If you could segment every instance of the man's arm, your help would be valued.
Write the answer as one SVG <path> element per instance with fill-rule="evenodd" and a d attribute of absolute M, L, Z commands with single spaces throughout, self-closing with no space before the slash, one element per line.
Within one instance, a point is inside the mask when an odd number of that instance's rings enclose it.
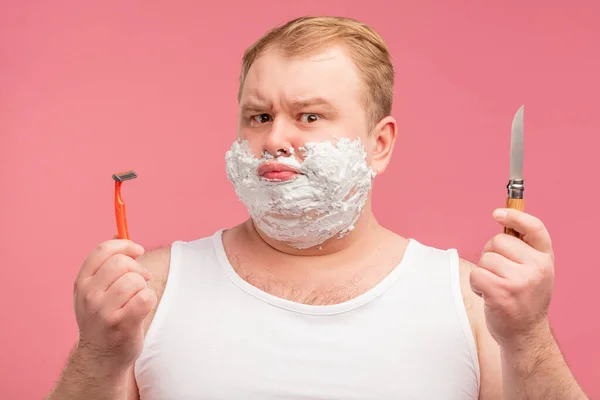
<path fill-rule="evenodd" d="M 485 323 L 484 304 L 483 299 L 473 293 L 469 283 L 469 275 L 477 266 L 467 261 L 461 259 L 461 288 L 477 344 L 481 374 L 480 400 L 523 399 L 540 399 L 581 400 L 588 399 L 577 383 L 566 363 L 554 337 L 549 329 L 541 331 L 520 346 L 512 348 L 500 347 L 491 335 Z"/>
<path fill-rule="evenodd" d="M 474 301 L 484 318 L 479 317 L 477 328 L 478 346 L 483 354 L 496 359 L 495 366 L 500 362 L 503 398 L 512 400 L 525 399 L 539 400 L 554 399 L 582 400 L 587 398 L 568 367 L 552 334 L 547 314 L 553 288 L 554 270 L 554 257 L 550 237 L 543 223 L 537 218 L 518 210 L 497 210 L 493 216 L 502 226 L 514 229 L 521 234 L 520 238 L 504 234 L 497 235 L 485 244 L 481 258 L 476 266 L 470 265 L 469 284 L 472 292 L 482 299 Z M 487 394 L 482 380 L 482 399 Z M 498 344 L 494 349 L 493 341 Z M 499 385 L 497 381 L 491 385 Z"/>
<path fill-rule="evenodd" d="M 91 398 L 101 400 L 111 400 L 124 399 L 124 396 L 128 389 L 128 374 L 126 370 L 118 370 L 99 362 L 98 357 L 86 349 L 79 346 L 75 346 L 70 355 L 66 364 L 57 382 L 46 399 L 49 400 L 67 400 Z"/>
<path fill-rule="evenodd" d="M 116 368 L 109 357 L 103 358 L 98 350 L 79 343 L 72 351 L 65 367 L 60 376 L 58 381 L 47 398 L 49 400 L 99 399 L 114 400 L 138 400 L 139 397 L 132 366 L 124 369 Z M 151 274 L 147 284 L 156 293 L 157 301 L 143 322 L 144 336 L 147 331 L 155 313 L 165 285 L 169 267 L 170 249 L 159 249 L 145 254 L 138 258 L 137 262 Z"/>
<path fill-rule="evenodd" d="M 504 389 L 507 398 L 516 399 L 556 399 L 581 400 L 588 399 L 570 370 L 548 325 L 540 327 L 538 334 L 510 348 L 503 347 L 501 351 L 502 359 L 502 368 L 504 375 Z"/>

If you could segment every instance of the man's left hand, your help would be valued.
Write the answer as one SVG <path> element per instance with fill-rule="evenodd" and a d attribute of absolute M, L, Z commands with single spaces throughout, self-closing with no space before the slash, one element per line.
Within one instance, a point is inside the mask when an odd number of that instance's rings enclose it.
<path fill-rule="evenodd" d="M 544 334 L 549 328 L 547 313 L 553 289 L 554 271 L 554 258 L 550 236 L 543 223 L 536 217 L 514 209 L 499 209 L 494 212 L 494 218 L 505 227 L 511 228 L 522 234 L 522 239 L 505 234 L 498 234 L 485 244 L 478 267 L 473 270 L 470 276 L 471 289 L 484 299 L 486 323 L 491 335 L 501 346 L 518 347 L 525 345 L 539 334 Z"/>

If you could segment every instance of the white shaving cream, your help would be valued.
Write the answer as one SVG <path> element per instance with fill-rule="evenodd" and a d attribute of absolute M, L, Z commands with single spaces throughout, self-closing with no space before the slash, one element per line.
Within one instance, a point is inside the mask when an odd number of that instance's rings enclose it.
<path fill-rule="evenodd" d="M 317 246 L 336 235 L 341 238 L 353 230 L 366 202 L 375 174 L 367 162 L 363 144 L 359 139 L 352 141 L 347 138 L 340 138 L 334 143 L 329 141 L 308 143 L 296 150 L 301 154 L 302 163 L 295 157 L 293 148 L 288 151 L 290 156 L 272 156 L 266 152 L 261 159 L 256 158 L 246 141 L 236 140 L 226 154 L 226 167 L 229 180 L 233 183 L 237 195 L 247 208 L 251 217 L 260 230 L 269 237 L 299 249 L 305 249 Z M 258 166 L 266 162 L 276 162 L 292 167 L 300 172 L 292 180 L 279 182 L 267 180 L 257 174 Z"/>

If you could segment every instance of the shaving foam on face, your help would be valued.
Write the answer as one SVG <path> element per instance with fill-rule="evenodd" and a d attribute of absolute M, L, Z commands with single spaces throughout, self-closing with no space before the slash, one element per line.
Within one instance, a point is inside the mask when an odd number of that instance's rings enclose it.
<path fill-rule="evenodd" d="M 226 168 L 229 180 L 233 183 L 237 195 L 247 208 L 251 217 L 260 230 L 273 239 L 299 249 L 307 249 L 321 244 L 336 235 L 341 238 L 353 230 L 366 202 L 375 174 L 367 162 L 363 144 L 359 139 L 352 141 L 347 138 L 340 138 L 333 142 L 310 142 L 297 149 L 302 156 L 302 163 L 295 158 L 293 151 L 287 152 L 292 155 L 288 157 L 280 156 L 274 157 L 266 152 L 261 159 L 256 158 L 246 141 L 236 140 L 226 154 Z M 300 172 L 292 180 L 280 182 L 266 180 L 257 174 L 258 165 L 269 161 L 285 164 Z"/>

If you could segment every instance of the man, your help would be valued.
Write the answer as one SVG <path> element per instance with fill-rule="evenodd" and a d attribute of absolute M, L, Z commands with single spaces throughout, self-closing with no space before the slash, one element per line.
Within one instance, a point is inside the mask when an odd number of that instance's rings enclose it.
<path fill-rule="evenodd" d="M 379 224 L 371 211 L 371 185 L 376 175 L 386 171 L 396 139 L 397 125 L 391 114 L 394 71 L 384 42 L 371 28 L 354 20 L 339 18 L 301 18 L 271 31 L 245 51 L 239 93 L 240 109 L 238 135 L 226 157 L 228 176 L 252 217 L 244 223 L 206 238 L 143 254 L 144 250 L 128 240 L 108 240 L 89 253 L 75 282 L 75 310 L 80 332 L 79 340 L 50 399 L 202 399 L 581 399 L 586 398 L 566 365 L 550 330 L 547 315 L 553 284 L 553 258 L 550 238 L 542 223 L 533 216 L 513 210 L 495 210 L 495 220 L 522 233 L 523 240 L 502 234 L 488 240 L 477 267 L 459 258 L 454 250 L 441 251 L 395 234 Z"/>

